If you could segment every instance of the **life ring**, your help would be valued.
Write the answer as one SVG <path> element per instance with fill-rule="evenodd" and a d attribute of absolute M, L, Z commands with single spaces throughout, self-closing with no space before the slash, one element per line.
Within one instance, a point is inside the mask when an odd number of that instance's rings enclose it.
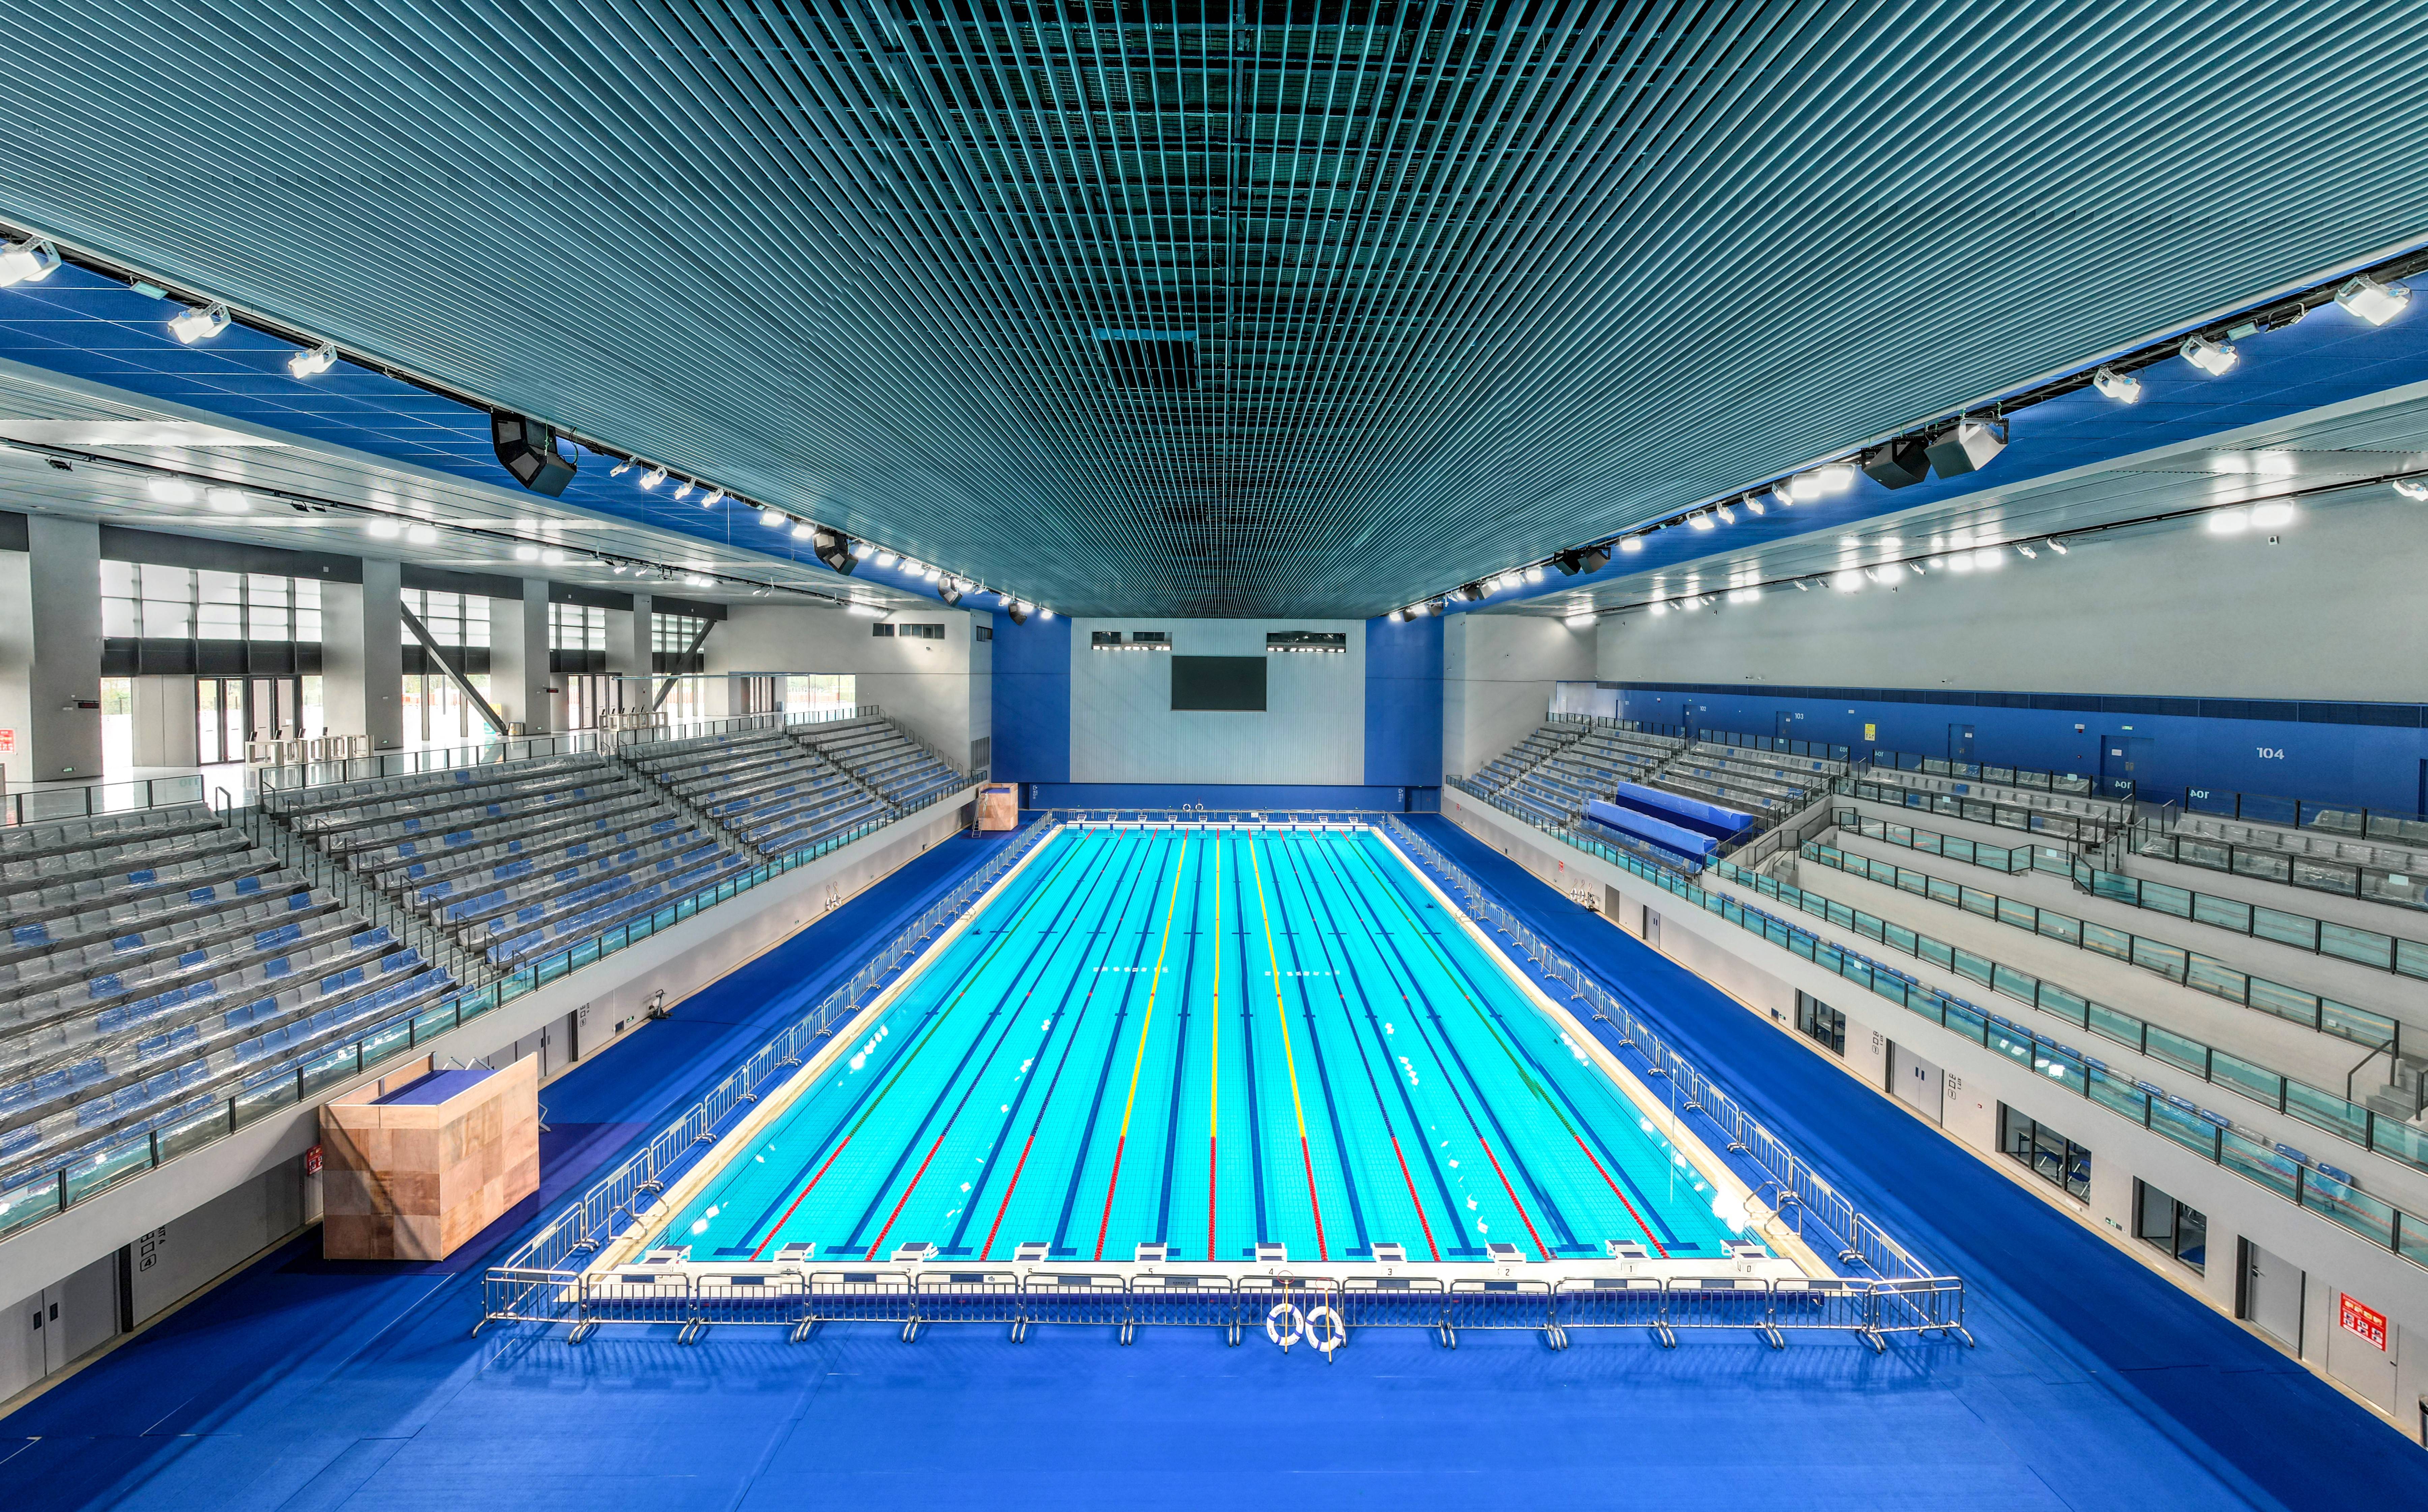
<path fill-rule="evenodd" d="M 1304 1337 L 1306 1320 L 1296 1306 L 1284 1302 L 1271 1308 L 1265 1321 L 1265 1330 L 1271 1340 L 1286 1351 Z"/>
<path fill-rule="evenodd" d="M 1310 1343 L 1327 1356 L 1346 1342 L 1345 1325 L 1337 1311 L 1327 1306 L 1321 1306 L 1305 1310 L 1304 1323 Z"/>

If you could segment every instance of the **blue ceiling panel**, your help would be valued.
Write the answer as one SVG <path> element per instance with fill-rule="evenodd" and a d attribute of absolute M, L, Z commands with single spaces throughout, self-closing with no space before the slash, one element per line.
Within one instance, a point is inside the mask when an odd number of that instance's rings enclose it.
<path fill-rule="evenodd" d="M 1363 616 L 1592 540 L 2419 239 L 2428 223 L 2428 61 L 2414 6 L 2346 0 L 1952 5 L 1944 0 L 1318 0 L 1178 7 L 1126 0 L 968 7 L 921 0 L 515 0 L 476 8 L 447 0 L 129 0 L 19 8 L 0 66 L 18 126 L 0 165 L 0 217 L 470 395 L 538 417 L 1070 612 Z M 25 361 L 493 479 L 479 417 L 361 372 L 286 385 L 276 344 L 233 331 L 203 351 L 163 350 L 157 304 L 66 275 L 7 301 L 5 340 Z M 2398 333 L 2338 341 L 2333 311 L 2249 343 L 2245 369 L 2214 386 L 2165 375 L 2129 422 L 2051 406 L 2020 419 L 2014 467 L 2055 468 L 2284 407 L 2315 351 L 2320 390 L 2403 376 Z M 584 469 L 570 501 L 683 533 L 745 539 L 746 521 L 694 518 Z M 1124 365 L 1099 331 L 1168 333 L 1167 366 Z M 1795 526 L 1890 507 L 1884 495 L 1799 515 Z"/>

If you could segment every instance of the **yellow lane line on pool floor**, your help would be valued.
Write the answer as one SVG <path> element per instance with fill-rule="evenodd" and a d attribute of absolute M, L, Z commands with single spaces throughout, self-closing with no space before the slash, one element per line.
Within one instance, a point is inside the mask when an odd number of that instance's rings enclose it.
<path fill-rule="evenodd" d="M 1184 831 L 1173 872 L 1173 884 L 1157 961 L 1150 981 L 1150 992 L 1140 1033 L 1138 1048 L 1120 1130 L 1098 1238 L 1093 1257 L 1101 1260 L 1141 1069 L 1161 977 L 1163 973 L 1188 846 L 1188 837 Z"/>
<path fill-rule="evenodd" d="M 1281 991 L 1277 954 L 1262 887 L 1261 869 L 1257 842 L 1252 837 L 1249 844 L 1260 917 L 1267 944 L 1277 1013 L 1280 1018 L 1286 1061 L 1319 1247 L 1319 1257 L 1329 1259 L 1300 1092 L 1295 1074 L 1294 1055 L 1286 1009 Z"/>

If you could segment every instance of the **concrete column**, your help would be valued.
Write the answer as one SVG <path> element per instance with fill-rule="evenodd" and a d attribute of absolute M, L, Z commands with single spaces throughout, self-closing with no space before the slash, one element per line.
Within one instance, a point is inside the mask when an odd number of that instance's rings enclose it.
<path fill-rule="evenodd" d="M 364 558 L 361 583 L 322 584 L 324 713 L 332 735 L 368 735 L 374 749 L 396 749 L 403 745 L 402 691 L 402 638 L 399 563 Z"/>
<path fill-rule="evenodd" d="M 132 764 L 139 767 L 189 766 L 198 763 L 198 702 L 196 679 L 183 676 L 146 676 L 130 679 Z"/>
<path fill-rule="evenodd" d="M 607 615 L 606 670 L 618 679 L 647 678 L 650 672 L 653 638 L 651 595 L 635 592 L 631 611 L 608 610 Z M 644 682 L 625 682 L 619 683 L 627 711 L 646 706 L 649 695 L 642 690 L 649 685 Z"/>
<path fill-rule="evenodd" d="M 552 729 L 549 645 L 549 583 L 543 579 L 524 579 L 521 599 L 491 598 L 489 700 L 504 720 L 523 723 L 527 733 L 544 733 Z"/>
<path fill-rule="evenodd" d="M 28 679 L 25 776 L 32 781 L 97 778 L 103 769 L 99 690 L 102 637 L 97 524 L 33 515 L 27 520 L 31 658 Z"/>

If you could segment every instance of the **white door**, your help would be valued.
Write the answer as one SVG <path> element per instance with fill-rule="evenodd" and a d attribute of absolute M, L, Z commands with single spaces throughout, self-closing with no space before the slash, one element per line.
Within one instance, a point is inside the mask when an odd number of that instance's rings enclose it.
<path fill-rule="evenodd" d="M 2245 1319 L 2299 1356 L 2303 1351 L 2303 1324 L 2305 1281 L 2305 1272 L 2247 1240 L 2243 1247 L 2246 1270 L 2243 1295 Z"/>
<path fill-rule="evenodd" d="M 1660 945 L 1661 934 L 1661 915 L 1648 907 L 1643 910 L 1643 926 L 1642 936 L 1646 944 L 1657 949 Z"/>
<path fill-rule="evenodd" d="M 1942 1069 L 1892 1041 L 1890 1047 L 1889 1071 L 1892 1089 L 1899 1099 L 1934 1122 L 1942 1122 L 1944 1115 L 1944 1075 Z"/>
<path fill-rule="evenodd" d="M 45 1360 L 46 1306 L 44 1297 L 39 1293 L 21 1302 L 0 1319 L 0 1392 L 10 1396 L 41 1379 L 48 1372 Z"/>

